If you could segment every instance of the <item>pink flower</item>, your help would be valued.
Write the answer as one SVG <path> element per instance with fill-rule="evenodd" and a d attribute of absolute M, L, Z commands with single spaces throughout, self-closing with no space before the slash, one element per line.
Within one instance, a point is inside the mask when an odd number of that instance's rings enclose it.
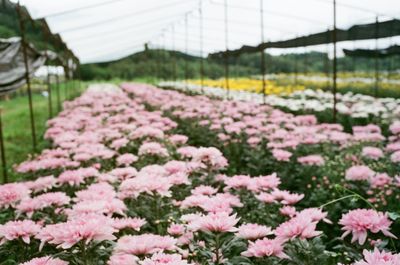
<path fill-rule="evenodd" d="M 224 168 L 228 165 L 228 161 L 227 160 L 219 150 L 213 147 L 205 148 L 206 147 L 201 147 L 196 150 L 196 151 L 193 156 L 193 161 L 196 162 L 200 162 L 205 164 L 211 168 L 214 169 L 220 169 Z"/>
<path fill-rule="evenodd" d="M 138 157 L 132 154 L 123 154 L 118 157 L 116 161 L 117 161 L 117 165 L 121 165 L 128 166 L 133 163 L 137 161 L 138 159 Z"/>
<path fill-rule="evenodd" d="M 151 258 L 147 258 L 143 260 L 140 264 L 143 265 L 189 265 L 189 263 L 185 260 L 183 260 L 181 255 L 177 254 L 170 254 L 158 253 L 154 253 Z"/>
<path fill-rule="evenodd" d="M 52 224 L 48 225 L 41 229 L 36 238 L 41 241 L 41 247 L 47 242 L 58 246 L 63 249 L 68 249 L 70 248 L 82 240 L 86 244 L 90 243 L 92 240 L 96 241 L 113 240 L 117 238 L 112 234 L 117 231 L 112 227 L 112 220 L 103 216 L 89 215 L 81 218 L 63 223 Z"/>
<path fill-rule="evenodd" d="M 114 249 L 114 253 L 119 255 L 124 254 L 143 255 L 150 254 L 165 250 L 172 250 L 176 249 L 177 240 L 172 237 L 168 236 L 164 236 L 149 234 L 141 234 L 143 235 L 131 236 L 133 235 L 124 236 L 118 239 L 117 243 Z"/>
<path fill-rule="evenodd" d="M 198 231 L 198 230 L 202 231 L 211 232 L 234 232 L 238 230 L 235 226 L 239 220 L 236 218 L 236 214 L 230 216 L 227 212 L 218 212 L 216 213 L 210 213 L 204 216 L 200 216 L 189 224 L 189 228 L 194 231 Z"/>
<path fill-rule="evenodd" d="M 400 133 L 400 121 L 396 121 L 394 122 L 390 125 L 389 129 L 391 132 L 391 133 L 396 135 Z"/>
<path fill-rule="evenodd" d="M 320 166 L 324 165 L 325 162 L 321 155 L 310 155 L 308 156 L 306 156 L 300 157 L 296 160 L 300 163 L 304 165 L 308 165 L 310 166 L 314 165 L 316 166 Z"/>
<path fill-rule="evenodd" d="M 279 201 L 283 204 L 287 205 L 291 205 L 295 204 L 304 198 L 304 194 L 291 193 L 289 192 L 288 191 L 275 189 L 275 190 L 272 191 L 271 195 L 275 197 L 273 198 L 277 201 Z"/>
<path fill-rule="evenodd" d="M 41 228 L 41 226 L 30 220 L 24 220 L 22 221 L 18 220 L 20 221 L 10 221 L 4 224 L 5 225 L 0 225 L 0 245 L 5 243 L 5 242 L 14 240 L 20 238 L 27 244 L 31 243 L 30 242 L 30 237 L 33 237 L 37 235 Z"/>
<path fill-rule="evenodd" d="M 266 203 L 272 203 L 276 202 L 275 198 L 276 197 L 268 193 L 262 192 L 259 194 L 254 196 L 260 201 Z"/>
<path fill-rule="evenodd" d="M 363 245 L 367 238 L 368 231 L 373 233 L 377 233 L 381 231 L 384 235 L 389 237 L 396 238 L 393 234 L 389 232 L 391 223 L 392 223 L 388 218 L 387 214 L 370 209 L 356 209 L 344 214 L 339 222 L 343 227 L 341 229 L 345 231 L 341 238 L 345 238 L 348 234 L 352 233 L 352 242 L 358 241 L 359 245 Z"/>
<path fill-rule="evenodd" d="M 248 257 L 267 257 L 274 256 L 278 257 L 282 259 L 289 259 L 289 258 L 283 251 L 283 241 L 279 239 L 271 239 L 263 238 L 265 239 L 260 239 L 254 242 L 250 242 L 248 249 L 246 251 L 242 252 L 242 255 Z"/>
<path fill-rule="evenodd" d="M 35 192 L 44 191 L 46 191 L 50 189 L 56 185 L 56 179 L 51 175 L 52 176 L 40 177 L 35 180 L 36 181 L 31 182 L 27 185 L 29 188 Z"/>
<path fill-rule="evenodd" d="M 297 217 L 300 218 L 306 218 L 311 219 L 312 222 L 318 221 L 317 222 L 321 221 L 321 220 L 325 222 L 325 223 L 332 224 L 332 222 L 328 219 L 327 218 L 328 213 L 327 212 L 323 212 L 321 208 L 307 208 L 297 213 Z"/>
<path fill-rule="evenodd" d="M 167 197 L 171 197 L 171 193 L 170 188 L 174 185 L 169 178 L 162 176 L 142 174 L 134 178 L 128 179 L 123 181 L 120 186 L 119 197 L 123 199 L 131 197 L 137 198 L 140 194 L 145 193 L 150 195 L 154 195 L 158 194 L 158 195 Z"/>
<path fill-rule="evenodd" d="M 281 149 L 273 149 L 272 152 L 272 154 L 276 160 L 281 161 L 289 161 L 289 160 L 292 155 L 292 153 L 288 151 Z"/>
<path fill-rule="evenodd" d="M 273 189 L 277 189 L 281 182 L 280 178 L 279 177 L 278 178 L 276 173 L 273 173 L 273 174 L 265 176 L 261 176 L 252 178 L 249 184 L 248 189 L 254 191 L 267 191 Z"/>
<path fill-rule="evenodd" d="M 127 254 L 115 254 L 113 255 L 112 255 L 107 263 L 107 265 L 135 265 L 139 264 L 136 262 L 140 259 L 139 258 L 133 255 Z"/>
<path fill-rule="evenodd" d="M 253 240 L 265 237 L 265 236 L 273 234 L 273 233 L 270 227 L 265 226 L 257 224 L 242 224 L 238 229 L 238 233 L 237 231 L 236 236 L 249 240 Z"/>
<path fill-rule="evenodd" d="M 390 157 L 391 161 L 394 163 L 399 163 L 400 161 L 400 151 L 397 151 L 393 153 Z"/>
<path fill-rule="evenodd" d="M 362 154 L 363 156 L 374 160 L 378 160 L 378 159 L 383 157 L 384 155 L 382 150 L 378 148 L 374 147 L 364 147 L 362 150 Z"/>
<path fill-rule="evenodd" d="M 149 155 L 164 157 L 168 157 L 169 155 L 168 150 L 160 144 L 156 142 L 147 142 L 149 143 L 145 143 L 140 146 L 139 149 L 138 153 L 140 156 Z"/>
<path fill-rule="evenodd" d="M 361 180 L 368 180 L 376 173 L 367 166 L 353 166 L 346 170 L 345 176 L 346 180 L 358 181 Z"/>
<path fill-rule="evenodd" d="M 16 203 L 29 196 L 30 190 L 24 185 L 20 183 L 10 183 L 8 184 L 0 185 L 0 209 L 3 208 L 7 208 L 10 206 L 15 206 Z"/>
<path fill-rule="evenodd" d="M 275 233 L 278 238 L 285 240 L 292 239 L 298 237 L 302 239 L 312 238 L 318 236 L 323 233 L 320 231 L 316 231 L 317 222 L 312 221 L 311 219 L 298 217 L 294 217 L 288 221 L 283 223 L 276 228 Z"/>
<path fill-rule="evenodd" d="M 217 189 L 212 187 L 212 186 L 201 185 L 191 190 L 191 193 L 194 195 L 212 195 L 216 193 L 217 193 L 218 190 Z"/>
<path fill-rule="evenodd" d="M 146 224 L 146 222 L 145 220 L 141 218 L 137 218 L 127 217 L 128 218 L 113 219 L 113 223 L 112 225 L 115 229 L 119 230 L 123 229 L 128 228 L 138 231 L 139 231 L 142 226 Z"/>
<path fill-rule="evenodd" d="M 392 183 L 393 182 L 393 178 L 388 175 L 387 173 L 379 173 L 370 178 L 370 183 L 372 188 L 382 188 L 386 185 L 388 185 Z"/>
<path fill-rule="evenodd" d="M 228 176 L 225 180 L 224 179 L 225 185 L 229 188 L 238 189 L 242 188 L 246 188 L 251 185 L 251 180 L 250 176 L 246 175 L 236 175 L 229 178 Z"/>
<path fill-rule="evenodd" d="M 294 217 L 297 213 L 295 207 L 291 206 L 285 206 L 281 208 L 279 209 L 281 210 L 279 210 L 282 215 L 290 217 Z"/>
<path fill-rule="evenodd" d="M 69 204 L 70 200 L 70 197 L 68 196 L 63 192 L 51 192 L 49 193 L 45 193 L 33 198 L 27 198 L 21 201 L 19 205 L 16 208 L 19 213 L 27 213 L 29 217 L 30 216 L 32 215 L 34 211 L 43 209 L 51 206 L 60 207 L 64 205 Z"/>
<path fill-rule="evenodd" d="M 366 250 L 363 251 L 364 259 L 353 264 L 356 265 L 396 265 L 400 264 L 400 254 L 393 254 L 389 252 L 385 252 L 383 249 L 381 252 L 376 248 L 375 247 L 374 251 L 370 251 Z"/>
<path fill-rule="evenodd" d="M 169 139 L 172 143 L 176 145 L 180 145 L 184 144 L 188 141 L 188 137 L 184 135 L 175 134 L 175 135 L 170 136 Z"/>
<path fill-rule="evenodd" d="M 49 256 L 44 256 L 46 257 L 36 258 L 35 258 L 31 260 L 20 264 L 21 265 L 68 265 L 69 263 L 60 259 L 56 258 L 53 258 Z"/>
<path fill-rule="evenodd" d="M 168 234 L 175 236 L 179 236 L 184 234 L 185 232 L 185 226 L 180 224 L 171 224 L 168 228 L 167 230 Z"/>
<path fill-rule="evenodd" d="M 117 149 L 121 149 L 121 148 L 126 146 L 129 142 L 129 140 L 125 138 L 120 138 L 122 139 L 117 139 L 112 142 L 110 146 L 114 149 L 119 150 Z"/>

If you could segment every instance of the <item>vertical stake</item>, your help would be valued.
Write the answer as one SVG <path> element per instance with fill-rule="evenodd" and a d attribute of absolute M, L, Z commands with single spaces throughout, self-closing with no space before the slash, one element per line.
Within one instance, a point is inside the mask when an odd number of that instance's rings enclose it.
<path fill-rule="evenodd" d="M 337 101 L 337 42 L 337 38 L 336 17 L 336 0 L 333 0 L 333 29 L 332 33 L 333 47 L 333 122 L 336 123 L 337 115 L 337 107 L 336 109 Z"/>
<path fill-rule="evenodd" d="M 0 107 L 0 148 L 1 158 L 3 173 L 3 183 L 7 183 L 8 181 L 7 167 L 6 162 L 6 158 L 4 144 L 3 128 L 2 117 L 2 110 Z"/>
<path fill-rule="evenodd" d="M 49 116 L 50 120 L 53 116 L 53 112 L 52 101 L 51 82 L 50 77 L 50 73 L 49 66 L 47 66 L 47 84 L 48 100 Z M 47 52 L 46 53 L 47 55 Z"/>
<path fill-rule="evenodd" d="M 185 16 L 185 57 L 186 55 L 185 62 L 185 88 L 187 92 L 188 90 L 188 13 L 186 13 Z"/>
<path fill-rule="evenodd" d="M 172 57 L 173 71 L 173 79 L 175 83 L 177 79 L 176 63 L 175 52 L 175 27 L 173 23 L 172 28 L 172 49 L 171 53 Z"/>
<path fill-rule="evenodd" d="M 200 21 L 199 20 L 200 26 L 200 69 L 201 87 L 201 93 L 204 93 L 204 68 L 203 49 L 203 13 L 202 0 L 200 0 L 200 5 L 199 9 Z"/>
<path fill-rule="evenodd" d="M 228 9 L 227 0 L 224 1 L 224 6 L 225 20 L 224 18 L 225 26 L 225 43 L 226 49 L 225 58 L 225 84 L 227 91 L 227 97 L 229 100 L 230 94 L 229 75 L 229 56 L 228 51 L 229 53 L 228 38 Z"/>
<path fill-rule="evenodd" d="M 266 94 L 265 90 L 266 86 L 265 73 L 265 55 L 263 47 L 261 50 L 261 66 L 262 84 L 263 103 L 264 105 L 266 102 Z M 264 10 L 263 4 L 263 0 L 260 0 L 260 15 L 261 41 L 261 45 L 263 45 L 264 41 L 264 13 L 263 8 Z"/>
<path fill-rule="evenodd" d="M 36 147 L 37 145 L 36 140 L 35 121 L 34 119 L 33 104 L 31 86 L 29 68 L 27 54 L 27 44 L 25 38 L 25 30 L 22 16 L 21 12 L 21 8 L 19 3 L 18 1 L 17 7 L 17 11 L 19 20 L 21 35 L 21 42 L 22 48 L 25 67 L 25 77 L 27 85 L 28 94 L 28 98 L 30 115 L 30 120 L 31 128 L 32 140 L 33 152 L 36 152 Z"/>
<path fill-rule="evenodd" d="M 378 46 L 379 28 L 379 20 L 378 16 L 376 16 L 375 31 L 375 81 L 374 96 L 377 97 L 378 97 L 379 82 L 380 75 L 379 77 L 379 63 Z"/>
<path fill-rule="evenodd" d="M 60 87 L 60 80 L 58 71 L 57 70 L 56 79 L 56 89 L 57 105 L 57 109 L 59 113 L 61 110 L 61 104 Z"/>
<path fill-rule="evenodd" d="M 48 49 L 48 45 L 47 47 L 48 38 L 47 34 L 44 29 L 43 30 L 42 28 L 44 37 L 45 53 L 46 60 L 47 66 L 46 64 L 47 75 L 46 79 L 48 96 L 48 104 L 49 114 L 49 118 L 50 120 L 53 116 L 52 109 L 52 95 L 51 91 L 50 72 L 49 62 Z"/>

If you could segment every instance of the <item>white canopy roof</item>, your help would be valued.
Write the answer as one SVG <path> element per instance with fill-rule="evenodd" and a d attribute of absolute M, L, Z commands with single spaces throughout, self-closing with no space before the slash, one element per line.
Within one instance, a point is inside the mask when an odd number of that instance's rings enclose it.
<path fill-rule="evenodd" d="M 39 18 L 46 17 L 49 25 L 53 33 L 60 33 L 63 39 L 75 54 L 84 63 L 115 60 L 144 49 L 144 43 L 150 43 L 151 47 L 163 47 L 168 49 L 185 50 L 194 55 L 200 55 L 200 17 L 199 12 L 200 0 L 67 0 L 60 1 L 48 0 L 20 0 L 21 4 L 27 6 L 33 18 Z M 264 12 L 264 32 L 265 40 L 281 40 L 326 30 L 332 27 L 333 13 L 332 0 L 263 0 Z M 254 45 L 261 42 L 260 17 L 260 0 L 226 0 L 228 4 L 228 45 L 231 50 L 245 45 Z M 337 26 L 342 29 L 357 24 L 374 22 L 378 14 L 380 21 L 400 17 L 400 0 L 337 0 Z M 204 24 L 204 55 L 225 49 L 224 0 L 202 0 Z M 340 43 L 339 48 L 375 48 L 375 41 L 358 41 L 356 42 Z M 302 52 L 311 50 L 330 51 L 330 47 L 324 46 L 318 47 L 314 47 L 284 50 L 269 50 L 274 54 L 290 52 Z M 393 44 L 400 44 L 400 37 L 378 40 L 378 47 L 383 48 Z M 188 28 L 188 46 L 185 45 L 185 16 L 187 16 Z M 172 27 L 175 33 L 173 38 Z"/>

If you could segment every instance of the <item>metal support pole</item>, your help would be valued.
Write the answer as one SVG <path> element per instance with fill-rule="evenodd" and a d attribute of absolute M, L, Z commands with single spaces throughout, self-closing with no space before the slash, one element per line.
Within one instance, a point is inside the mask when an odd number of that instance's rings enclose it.
<path fill-rule="evenodd" d="M 47 33 L 46 33 L 43 28 L 44 41 L 45 49 L 46 64 L 47 63 L 46 67 L 47 73 L 46 82 L 47 86 L 48 98 L 49 119 L 50 119 L 53 117 L 52 98 L 51 88 L 50 75 L 49 59 L 48 52 L 48 48 L 47 44 L 48 42 L 48 38 Z"/>
<path fill-rule="evenodd" d="M 0 109 L 0 146 L 1 158 L 3 173 L 3 183 L 7 183 L 8 181 L 8 176 L 5 151 L 4 144 L 3 128 L 2 117 L 2 109 Z"/>
<path fill-rule="evenodd" d="M 165 69 L 164 71 L 166 64 L 167 60 L 166 59 L 166 39 L 163 33 L 162 38 L 162 42 L 161 55 L 161 79 L 164 80 L 165 80 L 165 75 L 164 77 Z"/>
<path fill-rule="evenodd" d="M 175 52 L 175 27 L 176 26 L 172 25 L 172 49 L 171 53 L 172 57 L 173 77 L 174 82 L 176 82 L 177 78 L 177 74 Z"/>
<path fill-rule="evenodd" d="M 261 66 L 262 84 L 263 103 L 264 105 L 266 102 L 266 94 L 265 90 L 266 86 L 265 73 L 265 56 L 264 49 L 262 49 L 261 52 Z M 261 37 L 261 44 L 265 43 L 264 42 L 264 13 L 263 0 L 260 0 L 260 19 Z"/>
<path fill-rule="evenodd" d="M 377 97 L 378 97 L 379 81 L 380 78 L 379 73 L 379 63 L 378 46 L 379 28 L 379 20 L 378 16 L 376 16 L 375 31 L 375 52 L 376 50 L 375 58 L 375 81 L 374 96 Z"/>
<path fill-rule="evenodd" d="M 81 77 L 82 79 L 81 74 L 81 67 L 79 62 L 78 60 L 77 66 L 77 70 L 78 86 L 78 94 L 80 94 L 82 86 L 81 88 L 81 80 L 82 82 Z"/>
<path fill-rule="evenodd" d="M 225 24 L 225 39 L 226 53 L 224 58 L 225 60 L 225 84 L 227 92 L 227 98 L 231 97 L 230 96 L 229 74 L 229 57 L 228 50 L 229 52 L 228 35 L 228 9 L 227 0 L 225 0 L 224 2 L 224 6 L 225 20 L 224 18 Z"/>
<path fill-rule="evenodd" d="M 204 67 L 203 48 L 203 13 L 202 0 L 200 0 L 200 6 L 199 11 L 200 19 L 199 24 L 200 22 L 200 70 L 201 88 L 201 93 L 204 93 Z"/>
<path fill-rule="evenodd" d="M 331 37 L 327 33 L 327 40 L 326 40 L 328 44 L 326 46 L 325 66 L 326 78 L 326 89 L 327 91 L 331 90 L 330 85 L 331 87 L 330 67 L 329 51 L 330 45 L 329 46 L 330 39 Z M 327 32 L 329 32 L 330 29 L 328 27 Z"/>
<path fill-rule="evenodd" d="M 64 98 L 63 102 L 68 100 L 69 87 L 70 83 L 70 78 L 67 76 L 66 75 L 64 82 Z"/>
<path fill-rule="evenodd" d="M 50 75 L 49 71 L 49 67 L 47 67 L 47 84 L 48 100 L 49 115 L 49 119 L 51 119 L 53 116 L 52 98 L 51 85 Z"/>
<path fill-rule="evenodd" d="M 21 12 L 21 8 L 19 3 L 18 1 L 17 7 L 17 11 L 19 20 L 21 35 L 21 41 L 24 60 L 25 68 L 25 77 L 27 85 L 28 94 L 28 98 L 30 115 L 30 120 L 31 128 L 32 140 L 33 152 L 36 152 L 37 143 L 36 142 L 36 137 L 35 122 L 33 108 L 33 104 L 31 87 L 30 78 L 29 68 L 27 54 L 27 44 L 25 38 L 25 30 L 22 16 Z"/>
<path fill-rule="evenodd" d="M 332 33 L 333 47 L 333 94 L 333 122 L 335 123 L 337 119 L 337 109 L 336 104 L 337 106 L 337 42 L 337 38 L 336 17 L 336 0 L 333 0 L 333 29 Z"/>
<path fill-rule="evenodd" d="M 295 73 L 294 74 L 294 78 L 295 86 L 299 85 L 298 84 L 298 54 L 294 54 L 294 61 L 295 65 L 294 66 L 295 70 L 294 68 Z"/>
<path fill-rule="evenodd" d="M 57 105 L 57 109 L 59 113 L 61 110 L 61 103 L 60 86 L 60 80 L 58 72 L 57 71 L 56 78 L 56 89 Z"/>
<path fill-rule="evenodd" d="M 185 62 L 185 66 L 184 64 L 185 70 L 185 88 L 187 92 L 188 90 L 188 14 L 189 13 L 185 14 L 185 48 L 185 57 L 186 55 Z"/>

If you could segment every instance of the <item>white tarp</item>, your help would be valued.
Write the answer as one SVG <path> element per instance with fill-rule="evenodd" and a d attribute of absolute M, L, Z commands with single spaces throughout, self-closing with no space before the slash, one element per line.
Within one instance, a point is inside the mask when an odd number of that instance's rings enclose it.
<path fill-rule="evenodd" d="M 0 39 L 0 95 L 12 92 L 24 85 L 26 83 L 25 76 L 26 71 L 24 61 L 21 39 L 17 37 L 7 39 Z M 44 64 L 47 58 L 39 52 L 35 50 L 33 46 L 29 45 L 27 48 L 27 55 L 28 63 L 29 75 L 32 76 L 38 68 Z"/>

